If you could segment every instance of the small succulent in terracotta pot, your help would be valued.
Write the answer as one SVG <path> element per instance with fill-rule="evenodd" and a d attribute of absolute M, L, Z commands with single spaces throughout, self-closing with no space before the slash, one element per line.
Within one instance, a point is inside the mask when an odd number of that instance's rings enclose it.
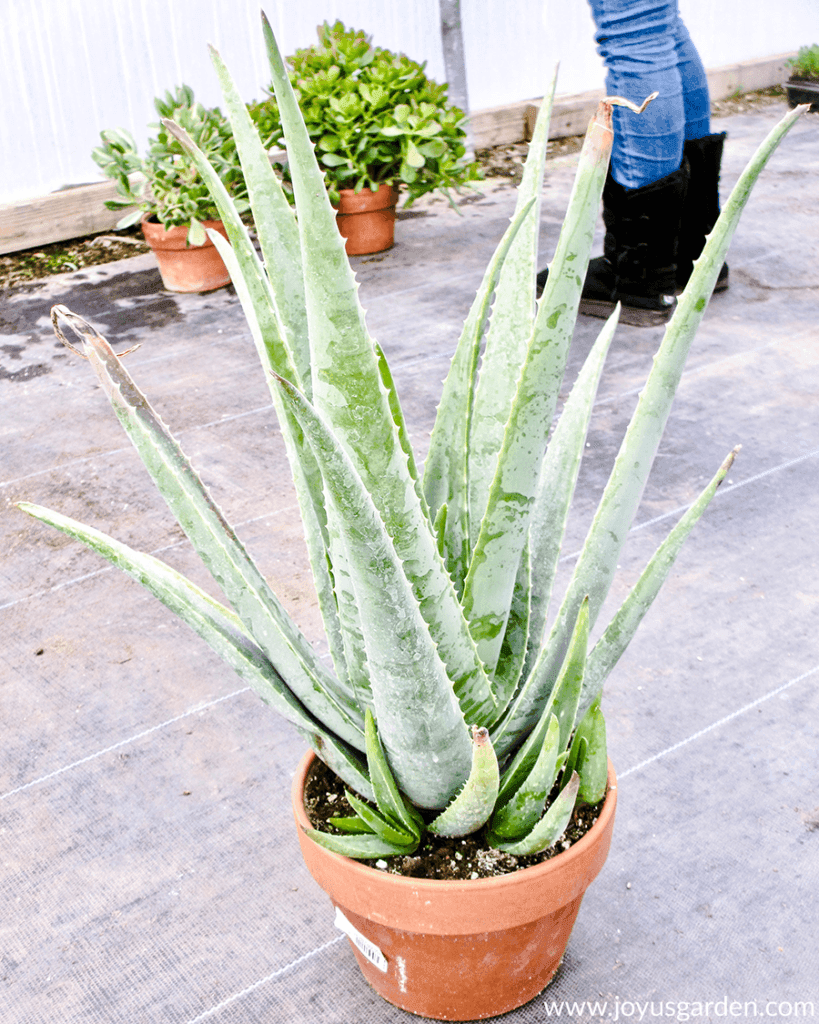
<path fill-rule="evenodd" d="M 216 204 L 188 154 L 163 124 L 158 123 L 148 126 L 158 130 L 148 143 L 146 155 L 141 157 L 133 137 L 122 128 L 101 131 L 102 145 L 92 150 L 92 157 L 105 174 L 117 182 L 119 198 L 107 201 L 106 206 L 111 210 L 127 209 L 116 228 L 128 227 L 146 219 L 167 229 L 185 225 L 188 245 L 203 245 L 207 239 L 203 222 L 220 220 Z M 191 87 L 184 85 L 155 99 L 154 104 L 160 118 L 171 118 L 183 127 L 209 159 L 229 192 L 238 211 L 244 214 L 249 208 L 246 187 L 229 121 L 218 108 L 206 108 L 196 101 Z"/>

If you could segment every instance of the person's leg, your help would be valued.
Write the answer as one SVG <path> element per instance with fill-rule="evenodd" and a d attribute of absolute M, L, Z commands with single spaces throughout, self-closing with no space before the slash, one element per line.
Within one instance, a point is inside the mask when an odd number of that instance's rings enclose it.
<path fill-rule="evenodd" d="M 606 87 L 609 95 L 619 95 L 638 105 L 652 92 L 660 93 L 640 115 L 620 106 L 614 106 L 614 139 L 611 164 L 603 195 L 603 213 L 606 230 L 604 254 L 589 263 L 579 311 L 593 316 L 607 316 L 618 302 L 622 304 L 621 321 L 645 327 L 665 322 L 674 310 L 674 294 L 689 278 L 692 264 L 714 222 L 713 201 L 703 202 L 704 192 L 717 194 L 710 186 L 716 156 L 717 177 L 723 136 L 710 136 L 710 105 L 704 68 L 678 12 L 677 0 L 589 0 L 596 26 L 595 38 L 607 69 Z M 538 289 L 544 287 L 549 268 L 538 273 Z M 716 288 L 727 287 L 727 266 Z M 689 188 L 689 176 L 696 174 L 696 188 Z"/>
<path fill-rule="evenodd" d="M 616 105 L 613 111 L 614 140 L 610 168 L 603 194 L 603 214 L 606 230 L 603 256 L 591 260 L 587 271 L 579 312 L 605 318 L 619 301 L 622 322 L 646 327 L 666 322 L 675 305 L 677 239 L 687 184 L 687 166 L 683 162 L 685 115 L 682 81 L 677 65 L 676 0 L 589 0 L 596 26 L 595 38 L 607 70 L 607 93 L 621 96 L 639 106 L 652 91 L 659 94 L 641 115 Z M 544 284 L 549 271 L 538 274 L 538 286 Z"/>
<path fill-rule="evenodd" d="M 674 31 L 678 66 L 682 82 L 685 119 L 685 139 L 683 152 L 689 169 L 689 183 L 681 219 L 677 260 L 677 290 L 684 288 L 693 269 L 693 262 L 700 255 L 707 235 L 712 229 L 720 212 L 719 197 L 719 177 L 725 133 L 711 134 L 710 115 L 710 99 L 706 75 L 700 58 L 681 19 L 677 16 Z M 729 285 L 729 272 L 727 264 L 723 264 L 715 288 L 715 292 L 725 291 Z"/>
<path fill-rule="evenodd" d="M 682 20 L 677 13 L 672 30 L 675 42 L 676 61 L 682 87 L 684 110 L 684 140 L 689 141 L 704 138 L 710 135 L 710 98 L 706 73 L 698 53 Z"/>
<path fill-rule="evenodd" d="M 614 140 L 611 162 L 611 175 L 617 183 L 627 189 L 635 189 L 656 182 L 677 170 L 682 160 L 688 113 L 679 62 L 682 55 L 687 73 L 698 58 L 687 34 L 679 21 L 676 0 L 589 0 L 596 26 L 595 40 L 606 67 L 606 88 L 609 95 L 621 96 L 639 105 L 652 91 L 660 93 L 641 115 L 622 107 L 615 107 L 613 114 Z M 698 115 L 698 109 L 692 109 L 692 115 Z"/>

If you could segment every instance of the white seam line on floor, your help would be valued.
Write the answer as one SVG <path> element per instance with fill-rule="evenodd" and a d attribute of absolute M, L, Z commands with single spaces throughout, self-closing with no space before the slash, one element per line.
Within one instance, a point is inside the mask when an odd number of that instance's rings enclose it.
<path fill-rule="evenodd" d="M 150 735 L 185 718 L 243 694 L 251 691 L 251 687 L 244 687 L 218 698 L 198 704 L 177 716 L 142 731 L 105 748 L 93 753 L 0 795 L 1 801 L 94 760 L 121 747 Z M 618 774 L 622 778 L 658 760 L 743 714 L 793 686 L 819 671 L 819 664 L 728 715 L 707 726 L 663 751 Z"/>
<path fill-rule="evenodd" d="M 813 451 L 797 457 L 779 465 L 762 471 L 747 479 L 733 484 L 721 484 L 714 497 L 721 494 L 726 495 L 779 471 L 787 469 L 808 459 L 819 456 L 819 448 Z M 690 503 L 673 511 L 665 513 L 632 527 L 630 532 L 635 532 L 655 524 L 672 516 L 681 515 L 691 507 Z"/>
<path fill-rule="evenodd" d="M 765 342 L 757 346 L 723 356 L 717 359 L 696 365 L 685 365 L 683 376 L 683 381 L 693 375 L 702 373 L 725 363 L 746 358 L 750 355 L 775 347 L 786 339 L 777 338 L 773 341 Z M 644 388 L 644 383 L 636 387 L 614 395 L 597 398 L 594 407 L 615 402 L 640 393 Z M 812 326 L 798 333 L 787 338 L 788 344 L 804 337 L 813 338 L 816 329 Z"/>
<path fill-rule="evenodd" d="M 690 736 L 618 774 L 618 780 L 623 778 L 646 767 L 733 720 L 800 682 L 819 672 L 819 664 L 787 682 L 763 695 L 741 708 L 703 728 Z"/>
<path fill-rule="evenodd" d="M 47 590 L 34 593 L 0 605 L 0 612 L 39 597 L 45 597 L 60 590 L 80 583 L 97 576 L 113 571 L 117 567 L 107 564 L 98 569 L 80 576 L 56 584 Z M 234 529 L 238 530 L 250 524 L 258 522 L 267 518 L 298 510 L 298 506 L 292 505 L 236 523 Z M 166 551 L 188 544 L 188 539 L 184 538 L 175 542 L 161 546 L 149 552 L 152 556 L 156 556 Z"/>
<path fill-rule="evenodd" d="M 297 966 L 304 961 L 311 958 L 343 940 L 346 936 L 342 934 L 306 953 L 270 974 L 254 983 L 243 990 L 234 994 L 198 1016 L 187 1021 L 186 1024 L 198 1024 L 221 1010 L 246 996 L 265 984 L 273 980 Z"/>
<path fill-rule="evenodd" d="M 763 478 L 819 455 L 819 449 L 810 452 L 758 473 L 744 481 L 729 485 L 723 484 L 718 490 L 715 497 L 724 496 L 738 489 Z M 98 575 L 111 571 L 114 567 L 109 565 L 81 576 L 57 584 L 45 591 L 41 591 L 0 605 L 0 612 L 39 597 L 43 597 L 69 586 L 77 584 Z M 665 513 L 639 524 L 632 526 L 629 532 L 633 533 L 675 516 L 681 515 L 690 508 L 691 503 Z M 238 523 L 235 528 L 240 529 L 248 524 L 260 521 L 271 515 L 297 510 L 297 506 L 288 506 L 273 513 L 266 513 Z M 150 553 L 154 555 L 186 543 L 182 540 L 156 549 Z M 579 550 L 560 557 L 561 563 L 577 558 L 581 554 Z"/>
<path fill-rule="evenodd" d="M 77 466 L 102 458 L 127 452 L 133 452 L 133 448 L 129 445 L 94 454 L 89 456 L 71 460 L 65 463 L 56 464 L 51 467 L 5 481 L 0 481 L 0 488 L 10 486 L 40 476 L 53 472 L 57 472 Z M 176 431 L 177 436 L 181 436 L 195 430 L 206 429 L 246 417 L 268 411 L 273 408 L 271 404 L 240 413 L 227 415 L 216 420 L 201 424 L 197 424 Z"/>
<path fill-rule="evenodd" d="M 735 484 L 722 484 L 717 490 L 713 500 L 721 496 L 723 497 L 747 485 L 780 471 L 787 469 L 808 459 L 819 456 L 819 449 L 810 452 L 758 473 L 746 480 L 740 481 Z M 633 533 L 661 522 L 669 518 L 682 515 L 692 506 L 693 502 L 662 514 L 644 522 L 632 526 L 628 533 Z M 562 563 L 579 557 L 582 551 L 577 551 L 563 556 L 558 560 Z"/>
<path fill-rule="evenodd" d="M 0 481 L 0 488 L 8 486 L 52 472 L 89 462 L 101 457 L 132 451 L 131 446 L 125 446 L 71 461 L 5 481 Z M 733 360 L 778 344 L 778 340 L 738 353 L 725 356 L 712 362 L 704 363 L 700 366 L 686 367 L 684 375 L 698 373 L 727 361 Z M 176 432 L 180 435 L 198 429 L 203 429 L 236 419 L 271 410 L 272 404 L 226 417 L 204 424 L 197 424 Z M 397 359 L 390 365 L 405 368 L 440 359 L 445 359 L 450 363 L 455 350 L 450 354 L 432 354 L 403 361 Z M 637 387 L 615 395 L 597 398 L 594 407 L 621 400 L 639 393 L 644 388 L 642 384 Z M 811 333 L 808 329 L 788 339 L 792 341 Z M 560 415 L 555 415 L 554 422 L 558 419 Z"/>
<path fill-rule="evenodd" d="M 33 780 L 0 795 L 0 801 L 4 800 L 38 785 L 48 781 L 60 775 L 152 734 L 185 719 L 190 716 L 201 712 L 249 691 L 251 687 L 244 687 L 223 696 L 204 702 L 200 703 L 178 715 L 161 723 L 148 728 L 103 749 L 95 752 Z"/>

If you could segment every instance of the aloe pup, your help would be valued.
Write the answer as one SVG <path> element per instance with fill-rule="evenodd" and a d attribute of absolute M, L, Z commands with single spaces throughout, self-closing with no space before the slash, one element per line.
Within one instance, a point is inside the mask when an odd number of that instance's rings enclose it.
<path fill-rule="evenodd" d="M 608 590 L 665 425 L 683 366 L 744 204 L 760 170 L 801 111 L 788 114 L 760 147 L 727 202 L 666 331 L 568 586 L 547 629 L 548 604 L 598 381 L 616 325 L 616 312 L 602 329 L 552 429 L 611 147 L 610 104 L 604 100 L 588 130 L 566 216 L 542 299 L 535 305 L 536 243 L 550 101 L 541 108 L 513 218 L 484 276 L 451 363 L 423 472 L 416 467 L 395 388 L 383 354 L 369 335 L 324 181 L 267 20 L 263 21 L 298 213 L 295 217 L 221 58 L 212 52 L 241 159 L 262 251 L 260 260 L 218 175 L 181 127 L 165 122 L 199 169 L 231 239 L 211 234 L 231 273 L 251 328 L 290 458 L 333 669 L 320 661 L 261 575 L 179 447 L 102 336 L 63 306 L 53 310 L 56 331 L 71 327 L 146 467 L 232 607 L 223 606 L 165 564 L 57 513 L 26 503 L 20 508 L 89 545 L 133 576 L 199 633 L 265 701 L 297 727 L 316 752 L 349 786 L 354 816 L 335 820 L 340 836 L 312 832 L 315 841 L 355 858 L 412 853 L 426 831 L 454 837 L 484 829 L 489 843 L 509 852 L 532 855 L 559 839 L 578 799 L 595 804 L 606 792 L 606 749 L 600 690 L 667 575 L 684 540 L 713 497 L 732 462 L 734 452 L 667 537 L 593 648 L 588 639 Z"/>

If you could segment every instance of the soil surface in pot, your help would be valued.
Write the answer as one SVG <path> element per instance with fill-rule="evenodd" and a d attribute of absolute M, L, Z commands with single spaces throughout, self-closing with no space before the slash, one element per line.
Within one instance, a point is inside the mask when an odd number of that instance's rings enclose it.
<path fill-rule="evenodd" d="M 379 860 L 366 860 L 361 862 L 397 875 L 433 879 L 460 880 L 500 876 L 551 859 L 576 842 L 596 823 L 602 802 L 596 805 L 576 808 L 566 832 L 551 849 L 541 854 L 525 857 L 515 857 L 492 848 L 486 844 L 482 832 L 459 838 L 445 838 L 426 834 L 418 850 L 411 856 L 397 856 Z M 328 823 L 329 818 L 349 816 L 354 814 L 345 796 L 345 784 L 317 758 L 309 771 L 305 788 L 305 809 L 312 826 L 320 831 L 343 834 Z"/>

